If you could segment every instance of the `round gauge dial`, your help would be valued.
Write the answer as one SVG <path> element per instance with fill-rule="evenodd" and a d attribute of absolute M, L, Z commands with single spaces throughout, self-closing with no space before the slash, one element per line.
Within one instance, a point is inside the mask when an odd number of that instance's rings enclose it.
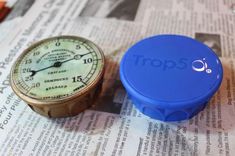
<path fill-rule="evenodd" d="M 101 78 L 104 70 L 104 56 L 102 52 L 95 44 L 90 41 L 83 38 L 71 36 L 62 36 L 58 37 L 55 37 L 43 40 L 33 45 L 24 51 L 18 59 L 12 68 L 11 76 L 12 84 L 14 90 L 19 96 L 23 96 L 33 101 L 40 101 L 42 105 L 44 100 L 46 105 L 48 102 L 58 102 L 76 97 L 78 97 L 83 94 L 87 92 L 97 84 Z"/>

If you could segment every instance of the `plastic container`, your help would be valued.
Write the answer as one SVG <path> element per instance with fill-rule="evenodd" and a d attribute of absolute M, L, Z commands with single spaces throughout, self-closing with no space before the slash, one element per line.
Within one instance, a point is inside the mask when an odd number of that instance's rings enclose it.
<path fill-rule="evenodd" d="M 174 121 L 187 120 L 203 110 L 210 99 L 218 89 L 221 83 L 223 75 L 223 71 L 221 63 L 216 54 L 208 47 L 200 42 L 186 36 L 174 35 L 158 35 L 140 41 L 128 49 L 128 50 L 123 57 L 120 66 L 120 77 L 129 97 L 137 108 L 144 114 L 152 118 L 165 121 Z"/>

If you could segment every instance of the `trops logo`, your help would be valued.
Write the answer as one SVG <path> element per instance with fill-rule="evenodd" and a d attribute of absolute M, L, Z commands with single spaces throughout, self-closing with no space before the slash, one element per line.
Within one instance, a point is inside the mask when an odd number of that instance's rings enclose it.
<path fill-rule="evenodd" d="M 161 69 L 164 71 L 165 71 L 173 69 L 177 69 L 181 70 L 185 69 L 189 67 L 193 69 L 194 71 L 198 72 L 202 72 L 211 73 L 212 71 L 212 70 L 208 68 L 208 65 L 205 58 L 201 59 L 194 60 L 192 61 L 186 58 L 180 58 L 176 60 L 168 59 L 164 59 L 152 58 L 146 57 L 142 55 L 133 55 L 134 59 L 135 59 L 134 64 L 137 66 L 149 66 Z"/>

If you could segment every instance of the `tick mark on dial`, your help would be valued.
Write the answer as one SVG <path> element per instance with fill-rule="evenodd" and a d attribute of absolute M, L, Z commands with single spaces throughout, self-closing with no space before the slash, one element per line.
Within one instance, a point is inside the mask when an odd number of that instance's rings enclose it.
<path fill-rule="evenodd" d="M 79 81 L 85 85 L 87 85 L 87 83 L 82 80 L 81 81 Z"/>

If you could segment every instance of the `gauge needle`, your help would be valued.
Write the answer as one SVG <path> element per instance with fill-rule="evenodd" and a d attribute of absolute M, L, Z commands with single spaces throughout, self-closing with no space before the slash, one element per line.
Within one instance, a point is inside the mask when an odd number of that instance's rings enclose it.
<path fill-rule="evenodd" d="M 29 71 L 31 72 L 31 75 L 29 76 L 33 76 L 38 72 L 48 69 L 54 67 L 60 67 L 61 66 L 63 62 L 58 62 L 60 61 L 56 62 L 52 65 L 38 70 L 33 70 Z"/>
<path fill-rule="evenodd" d="M 29 71 L 31 72 L 31 75 L 29 76 L 34 76 L 36 73 L 53 67 L 59 68 L 57 67 L 61 67 L 62 64 L 66 62 L 68 62 L 72 60 L 78 60 L 82 58 L 82 57 L 91 53 L 92 52 L 89 52 L 85 54 L 78 54 L 74 56 L 74 57 L 67 60 L 61 62 L 59 61 L 55 62 L 53 65 L 37 70 L 33 70 Z"/>
<path fill-rule="evenodd" d="M 78 60 L 82 58 L 82 57 L 91 53 L 93 52 L 87 52 L 89 53 L 82 54 L 78 54 L 74 56 L 74 59 Z"/>

